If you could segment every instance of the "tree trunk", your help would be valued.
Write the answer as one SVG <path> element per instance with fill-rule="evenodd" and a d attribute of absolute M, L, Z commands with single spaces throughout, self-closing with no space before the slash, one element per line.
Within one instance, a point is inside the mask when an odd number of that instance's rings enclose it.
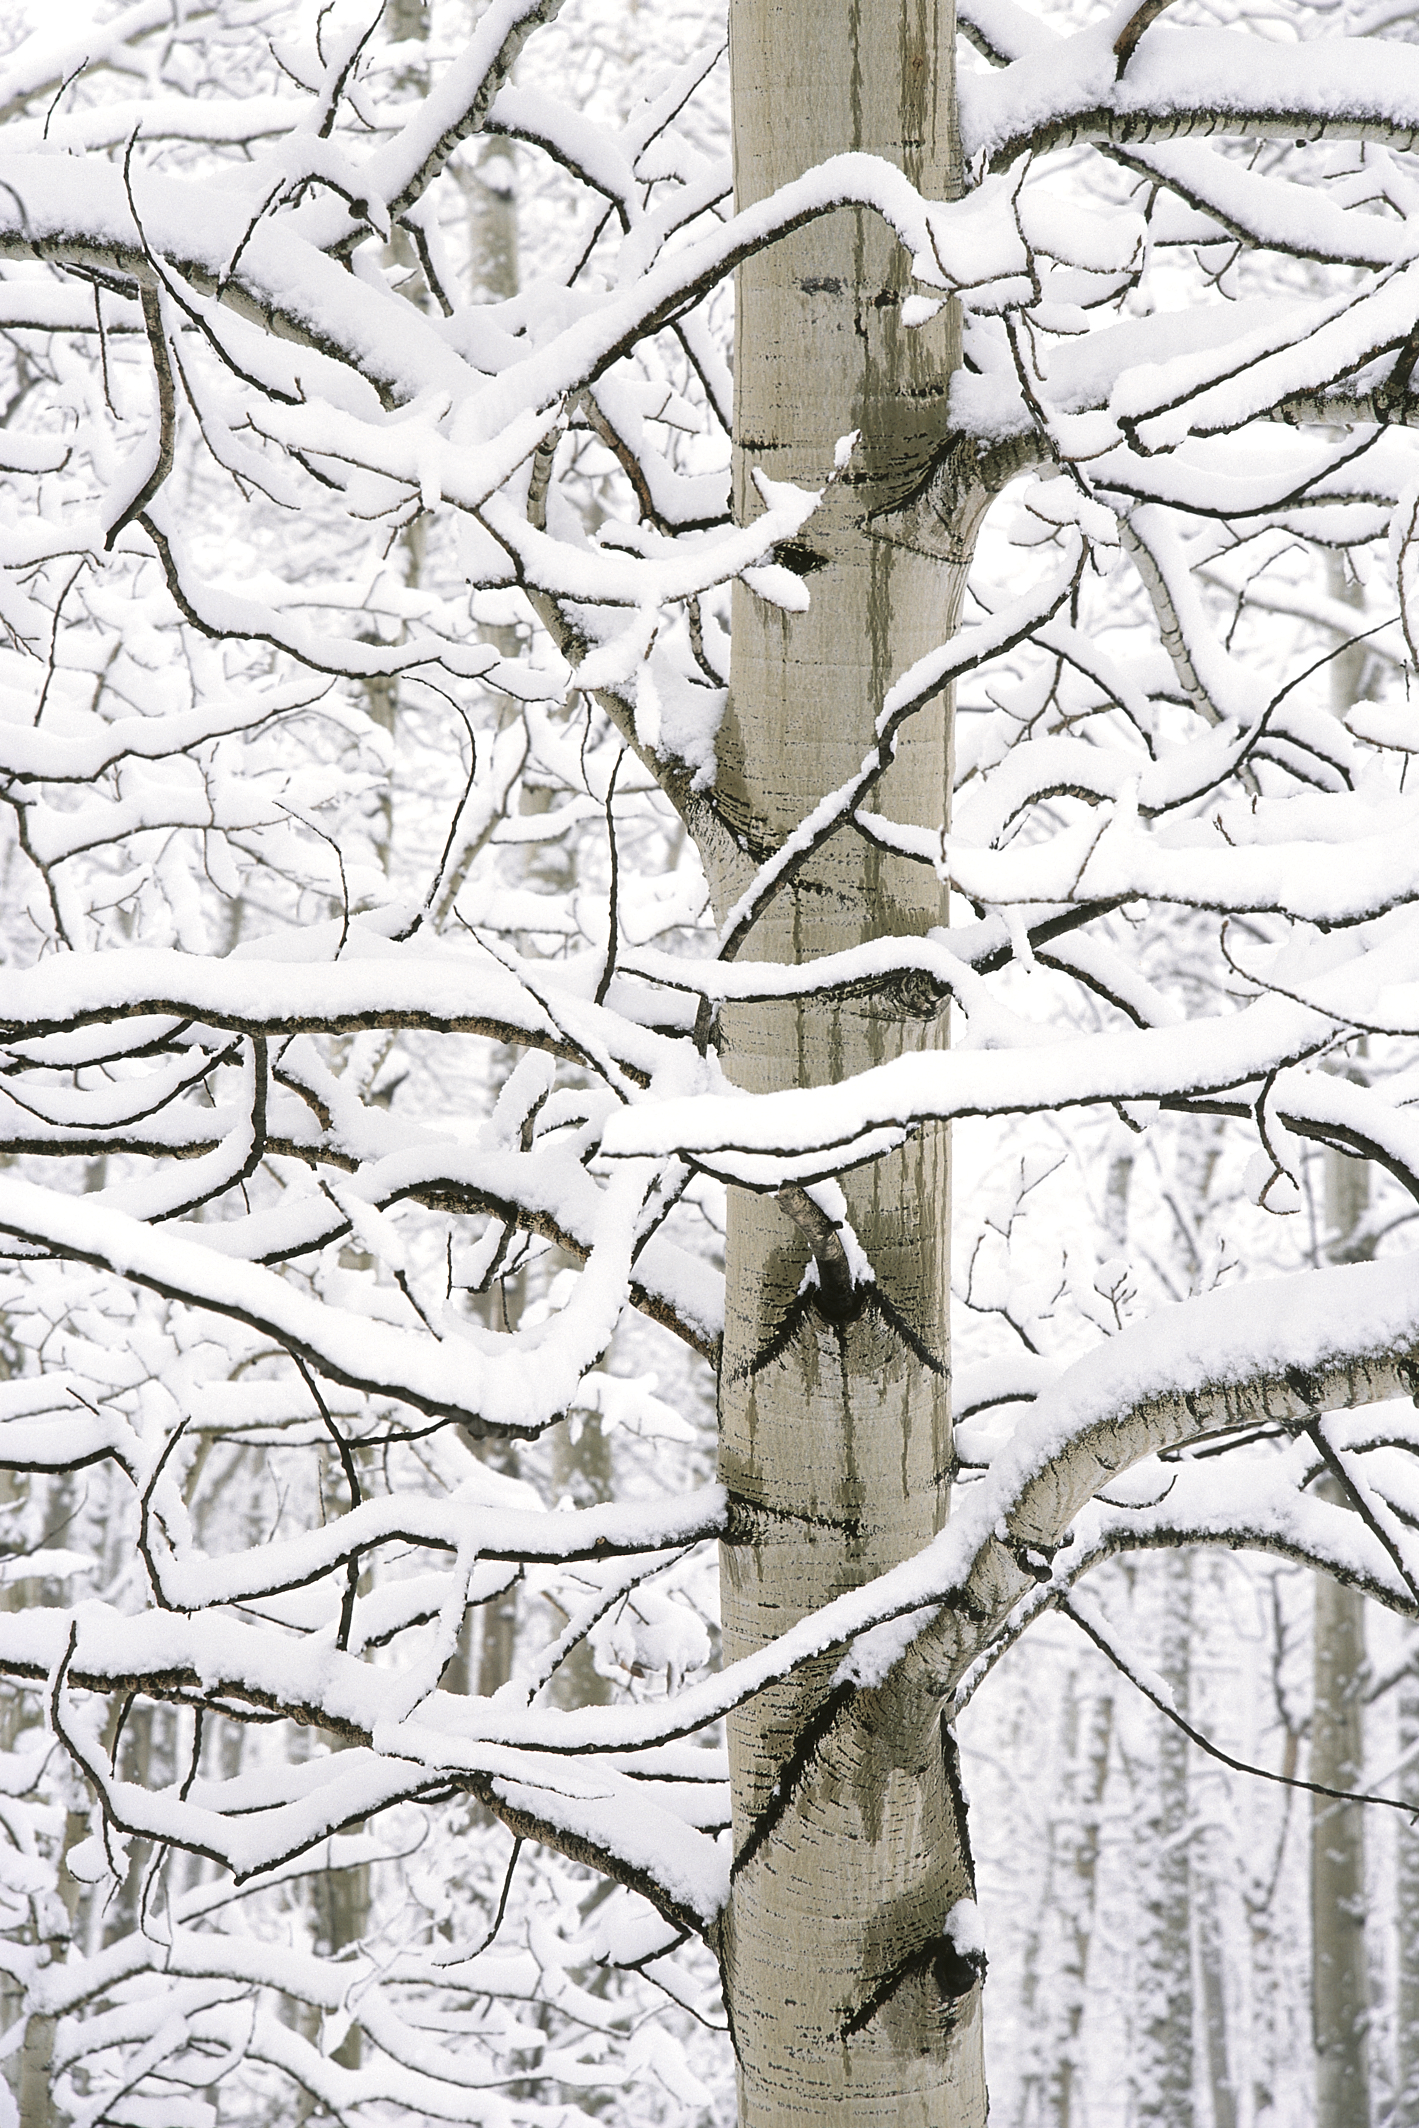
<path fill-rule="evenodd" d="M 1111 1692 L 1082 1689 L 1079 1672 L 1073 1669 L 1066 1680 L 1058 1756 L 1058 1808 L 1051 1816 L 1046 1864 L 1040 1889 L 1038 1919 L 1027 1946 L 1019 2023 L 1028 2063 L 1015 2115 L 1017 2128 L 1076 2128 L 1087 2116 L 1083 2031 L 1088 1998 L 1090 1952 L 1094 1931 L 1102 1812 L 1112 1751 L 1114 1704 Z"/>
<path fill-rule="evenodd" d="M 1364 1909 L 1365 1893 L 1363 1805 L 1313 1797 L 1311 1857 L 1313 2030 L 1316 2059 L 1316 2128 L 1366 2128 L 1370 2118 L 1367 2052 L 1369 2001 Z M 1309 1778 L 1326 1786 L 1355 1790 L 1363 1781 L 1362 1695 L 1365 1663 L 1363 1605 L 1358 1593 L 1318 1574 L 1315 1583 L 1314 1638 L 1315 1683 Z M 1339 1482 L 1328 1475 L 1315 1488 L 1324 1497 L 1345 1501 Z"/>
<path fill-rule="evenodd" d="M 1365 1926 L 1364 1806 L 1311 1798 L 1312 2017 L 1316 2062 L 1316 2128 L 1368 2128 L 1370 2117 L 1367 2050 L 1369 1984 Z M 1365 1649 L 1364 1596 L 1325 1575 L 1316 1576 L 1314 1602 L 1314 1684 L 1310 1779 L 1331 1787 L 1353 1789 L 1363 1785 Z M 1324 1205 L 1328 1259 L 1339 1264 L 1363 1259 L 1373 1253 L 1362 1229 L 1369 1202 L 1368 1164 L 1327 1149 L 1324 1156 Z M 1336 679 L 1337 706 L 1348 706 L 1356 697 L 1363 654 L 1350 650 L 1335 665 L 1350 666 L 1344 698 Z M 1339 1480 L 1327 1473 L 1315 1489 L 1324 1498 L 1351 1505 Z M 1346 597 L 1346 584 L 1332 576 L 1332 589 Z"/>
<path fill-rule="evenodd" d="M 69 1853 L 88 1834 L 88 1811 L 67 1809 L 59 1861 L 58 1890 L 34 1895 L 31 1904 L 42 1967 L 62 1961 L 72 1937 L 83 1888 L 64 1866 Z M 53 2055 L 59 2019 L 52 2013 L 37 2011 L 28 2017 L 19 2058 L 18 2091 L 18 2128 L 60 2128 L 60 2112 L 53 2099 Z"/>
<path fill-rule="evenodd" d="M 1237 2128 L 1238 2113 L 1236 2085 L 1230 2062 L 1222 1919 L 1219 1909 L 1221 1885 L 1215 1876 L 1201 1887 L 1197 1908 L 1201 1994 L 1201 2031 L 1211 2103 L 1213 2128 Z"/>
<path fill-rule="evenodd" d="M 1369 1988 L 1365 1930 L 1364 1810 L 1362 1805 L 1332 1803 L 1318 1796 L 1311 1799 L 1312 2018 L 1316 2061 L 1316 2128 L 1369 2128 L 1368 2050 Z M 1354 1789 L 1363 1783 L 1364 1600 L 1360 1593 L 1318 1574 L 1314 1602 L 1314 1691 L 1309 1778 L 1331 1787 Z M 1373 1253 L 1362 1228 L 1370 1197 L 1368 1165 L 1327 1148 L 1323 1158 L 1326 1256 L 1333 1264 L 1363 1260 Z M 1363 645 L 1352 645 L 1331 661 L 1332 708 L 1342 718 L 1360 697 L 1367 657 Z M 1357 608 L 1356 629 L 1363 624 L 1364 595 L 1339 554 L 1327 558 L 1330 595 Z M 1351 1505 L 1339 1480 L 1327 1473 L 1315 1487 L 1320 1497 Z"/>
<path fill-rule="evenodd" d="M 0 1753 L 9 1754 L 25 1722 L 25 1702 L 18 1687 L 8 1683 L 0 1691 Z M 25 1992 L 24 1984 L 9 1972 L 0 1973 L 0 2033 L 7 2033 L 22 2011 Z M 8 1470 L 0 1471 L 0 1507 L 11 1508 L 26 1496 L 30 1481 Z M 0 1613 L 22 1611 L 30 1600 L 26 1582 L 14 1581 L 0 1587 Z M 18 2058 L 12 2054 L 4 2063 L 3 2073 L 13 2092 L 18 2093 L 22 2071 Z M 9 1378 L 9 1369 L 0 1358 L 0 1378 Z"/>
<path fill-rule="evenodd" d="M 1402 1682 L 1399 1709 L 1399 1739 L 1402 1761 L 1399 1791 L 1416 1816 L 1401 1820 L 1398 1833 L 1396 2057 L 1395 2099 L 1390 2128 L 1419 2128 L 1419 1668 L 1419 1638 L 1417 1634 L 1410 1642 L 1411 1667 Z"/>
<path fill-rule="evenodd" d="M 758 1697 L 729 1723 L 736 1867 L 722 1943 L 744 2128 L 824 2121 L 971 2128 L 985 2119 L 977 1961 L 946 1922 L 973 1888 L 955 1753 L 934 1701 L 892 1683 L 854 1688 L 828 1659 Z M 773 848 L 862 761 L 885 690 L 908 663 L 953 632 L 977 497 L 973 494 L 927 534 L 905 511 L 943 445 L 959 328 L 949 308 L 914 334 L 900 324 L 907 264 L 873 215 L 844 210 L 741 268 L 737 290 L 736 503 L 742 518 L 756 514 L 749 471 L 823 487 L 839 436 L 860 431 L 848 473 L 783 561 L 809 579 L 811 611 L 789 616 L 735 585 L 733 686 L 720 746 L 720 791 L 755 858 Z M 730 1208 L 726 1342 L 721 1381 L 721 1468 L 734 1516 L 721 1571 L 726 1659 L 754 1650 L 811 1609 L 912 1555 L 941 1526 L 949 1478 L 947 1142 L 938 1130 L 846 1180 L 848 1214 L 876 1275 L 868 1293 L 803 1289 L 809 1243 L 780 1203 L 735 1192 Z M 840 149 L 880 152 L 938 198 L 957 188 L 950 8 L 823 0 L 811 10 L 736 0 L 731 15 L 736 193 L 741 208 Z M 829 1005 L 738 1008 L 724 1014 L 722 1056 L 733 1080 L 753 1090 L 824 1084 L 945 1037 L 929 1000 L 886 989 Z M 880 856 L 851 829 L 833 836 L 753 929 L 748 954 L 788 963 L 943 921 L 943 895 L 929 871 Z M 940 824 L 950 795 L 949 718 L 944 708 L 910 726 L 874 806 L 910 822 Z"/>
<path fill-rule="evenodd" d="M 474 297 L 505 301 L 517 295 L 519 284 L 519 236 L 516 193 L 516 145 L 506 137 L 491 135 L 484 140 L 475 172 L 460 165 L 459 174 L 469 206 L 470 266 Z"/>
<path fill-rule="evenodd" d="M 368 1930 L 371 1900 L 370 1868 L 367 1862 L 341 1866 L 329 1866 L 313 1874 L 310 1881 L 314 1928 L 321 1956 L 336 1959 L 341 1951 L 360 1943 Z M 362 2064 L 362 2034 L 359 2026 L 353 2023 L 332 2052 L 332 2059 L 345 2069 L 358 2070 Z M 362 1832 L 363 1825 L 351 1829 Z"/>
<path fill-rule="evenodd" d="M 569 1496 L 577 1506 L 590 1506 L 608 1501 L 614 1496 L 611 1445 L 598 1423 L 585 1423 L 574 1441 L 568 1421 L 554 1429 L 552 1443 L 553 1489 L 558 1500 Z M 585 1639 L 576 1646 L 552 1679 L 548 1697 L 553 1704 L 570 1708 L 611 1702 L 610 1680 L 597 1673 L 590 1641 Z"/>
<path fill-rule="evenodd" d="M 1061 1878 L 1063 1951 L 1053 2057 L 1047 2071 L 1045 2119 L 1055 2128 L 1075 2128 L 1083 2117 L 1083 2069 L 1082 2034 L 1088 1995 L 1088 1963 L 1094 1928 L 1101 1818 L 1111 1755 L 1114 1708 L 1111 1692 L 1093 1693 L 1081 1709 L 1076 1702 L 1071 1715 L 1078 1735 L 1072 1752 L 1068 1802 L 1073 1806 L 1065 1840 L 1070 1876 Z"/>
<path fill-rule="evenodd" d="M 1194 2009 L 1192 1962 L 1191 1879 L 1187 1741 L 1179 1727 L 1159 1717 L 1157 1724 L 1157 1756 L 1141 1814 L 1142 1864 L 1146 1872 L 1142 1934 L 1139 1953 L 1138 2086 L 1137 2121 L 1159 2128 L 1193 2128 Z M 1168 1552 L 1159 1581 L 1163 1611 L 1160 1671 L 1183 1718 L 1189 1713 L 1193 1590 L 1190 1553 Z"/>

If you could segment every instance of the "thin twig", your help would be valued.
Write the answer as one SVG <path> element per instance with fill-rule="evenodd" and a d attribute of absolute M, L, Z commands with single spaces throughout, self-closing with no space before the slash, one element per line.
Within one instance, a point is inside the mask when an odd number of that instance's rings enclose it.
<path fill-rule="evenodd" d="M 516 1868 L 524 1842 L 523 1836 L 515 1836 L 504 1880 L 500 1899 L 492 1926 L 480 1943 L 472 1951 L 455 1953 L 447 1959 L 437 1961 L 442 1965 L 460 1964 L 471 1961 L 488 1949 L 498 1934 L 504 1918 Z"/>
<path fill-rule="evenodd" d="M 350 1493 L 352 1512 L 362 1504 L 362 1492 L 350 1444 L 339 1430 L 313 1375 L 299 1355 L 292 1351 L 290 1356 L 316 1404 L 325 1427 L 335 1442 Z M 347 1562 L 346 1585 L 335 1646 L 345 1652 L 348 1647 L 360 1574 L 359 1553 L 356 1548 Z"/>
<path fill-rule="evenodd" d="M 1175 1724 L 1197 1747 L 1234 1771 L 1337 1801 L 1383 1806 L 1403 1811 L 1413 1820 L 1419 1818 L 1419 1808 L 1401 1798 L 1386 1797 L 1364 1792 L 1342 1790 L 1261 1767 L 1234 1757 L 1199 1732 L 1135 1670 L 1124 1655 L 1075 1606 L 1067 1595 L 1059 1594 L 1056 1606 L 1067 1615 L 1105 1656 L 1166 1718 Z"/>
<path fill-rule="evenodd" d="M 608 937 L 605 963 L 594 994 L 594 1001 L 598 1006 L 604 1003 L 615 971 L 619 916 L 618 907 L 618 851 L 613 814 L 613 803 L 617 777 L 626 752 L 623 746 L 610 773 L 605 803 L 605 808 L 610 860 L 610 879 L 608 903 Z"/>
<path fill-rule="evenodd" d="M 1307 1421 L 1305 1432 L 1318 1450 L 1327 1467 L 1352 1501 L 1363 1522 L 1385 1551 L 1405 1585 L 1419 1604 L 1419 1586 L 1399 1547 L 1383 1526 L 1362 1489 L 1347 1470 L 1339 1454 L 1326 1438 L 1319 1417 Z"/>
<path fill-rule="evenodd" d="M 168 1439 L 149 1480 L 141 1495 L 138 1546 L 146 1566 L 156 1602 L 161 1609 L 171 1611 L 176 1608 L 164 1592 L 150 1545 L 150 1508 L 155 1488 L 172 1453 L 190 1423 L 190 1417 L 183 1420 Z"/>

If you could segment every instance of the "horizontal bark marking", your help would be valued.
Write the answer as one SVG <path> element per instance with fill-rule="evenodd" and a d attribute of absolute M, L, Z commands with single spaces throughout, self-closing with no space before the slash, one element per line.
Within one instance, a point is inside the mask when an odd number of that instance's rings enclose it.
<path fill-rule="evenodd" d="M 792 1524 L 799 1527 L 831 1530 L 853 1539 L 862 1538 L 868 1526 L 864 1518 L 854 1514 L 835 1516 L 818 1511 L 801 1510 L 766 1503 L 730 1491 L 725 1525 L 718 1535 L 724 1545 L 759 1545 L 767 1530 L 776 1525 Z"/>

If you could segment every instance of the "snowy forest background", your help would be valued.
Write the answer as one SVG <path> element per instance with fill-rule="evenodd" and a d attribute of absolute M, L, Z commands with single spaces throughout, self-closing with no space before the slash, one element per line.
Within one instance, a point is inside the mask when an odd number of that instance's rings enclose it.
<path fill-rule="evenodd" d="M 0 2028 L 9 2028 L 0 2122 L 19 2121 L 24 1988 L 38 1960 L 76 1976 L 59 2017 L 53 2119 L 158 2128 L 335 2118 L 730 2123 L 733 2076 L 711 1961 L 627 1892 L 495 1824 L 465 1795 L 405 1801 L 241 1891 L 210 1861 L 105 1829 L 35 1687 L 0 1686 Z M 368 923 L 392 937 L 410 906 L 529 956 L 602 968 L 613 926 L 628 950 L 684 947 L 710 925 L 693 849 L 604 716 L 466 681 L 272 679 L 284 714 L 174 762 L 85 767 L 43 814 L 0 808 L 0 958 L 26 968 L 56 930 L 209 954 Z M 991 2116 L 1009 2128 L 1301 2128 L 1315 2117 L 1310 2011 L 1312 1798 L 1204 1755 L 1068 1620 L 1045 1617 L 995 1664 L 959 1717 L 986 1936 Z M 954 1357 L 964 1462 L 1010 1417 L 1009 1390 L 1165 1302 L 1258 1272 L 1409 1249 L 1413 1206 L 1378 1169 L 1355 1177 L 1296 1140 L 1297 1202 L 1258 1204 L 1253 1139 L 1227 1120 L 1128 1112 L 956 1126 Z M 192 1533 L 212 1553 L 312 1527 L 350 1486 L 438 1497 L 468 1445 L 413 1428 L 407 1407 L 329 1390 L 323 1418 L 266 1343 L 74 1264 L 10 1261 L 0 1272 L 4 1416 L 119 1410 L 139 1432 L 186 1418 L 179 1459 Z M 0 89 L 9 147 L 100 150 L 178 169 L 256 157 L 321 71 L 315 8 L 246 0 L 180 8 L 7 9 Z M 1256 1554 L 1132 1552 L 1096 1569 L 1088 1598 L 1143 1677 L 1233 1759 L 1291 1776 L 1314 1769 L 1316 1577 Z M 463 564 L 444 519 L 399 516 L 370 475 L 364 528 L 310 491 L 292 511 L 255 439 L 223 428 L 221 390 L 208 379 L 205 418 L 243 498 L 185 426 L 164 507 L 208 568 L 256 596 L 310 555 L 360 640 L 394 643 L 457 604 Z M 716 1659 L 715 1547 L 695 1545 L 629 1593 L 594 1566 L 485 1575 L 451 1661 L 483 1693 L 543 1685 L 560 1705 L 650 1701 Z M 554 1507 L 691 1487 L 714 1474 L 713 1380 L 702 1357 L 642 1315 L 625 1321 L 570 1418 L 533 1443 L 474 1442 L 490 1504 Z M 700 0 L 571 0 L 519 65 L 518 86 L 645 129 L 690 183 L 727 153 L 723 24 Z M 207 653 L 174 614 L 150 559 L 120 551 L 112 571 L 7 575 L 0 693 L 29 690 L 34 601 L 52 618 L 46 714 L 81 749 L 120 704 L 187 706 L 175 665 Z M 550 155 L 491 135 L 464 143 L 417 246 L 400 230 L 382 260 L 432 310 L 445 276 L 506 304 L 596 252 L 602 210 Z M 549 1238 L 509 1237 L 496 1217 L 456 1249 L 438 1212 L 406 1201 L 395 1216 L 340 1196 L 346 1231 L 310 1261 L 316 1291 L 398 1324 L 435 1292 L 475 1323 L 536 1325 L 565 1299 L 569 1260 Z M 43 474 L 52 514 L 84 472 L 54 442 L 56 405 L 91 432 L 142 430 L 152 383 L 148 343 L 132 321 L 96 336 L 76 281 L 72 333 L 27 325 L 24 266 L 0 278 L 3 536 L 16 532 L 20 478 Z M 526 1151 L 537 1116 L 577 1128 L 577 1075 L 477 1040 L 406 1031 L 304 1041 L 308 1097 L 334 1103 L 353 1086 L 397 1126 L 476 1116 Z M 1279 531 L 1234 556 L 1223 528 L 1188 561 L 1236 656 L 1263 675 L 1288 675 L 1392 610 L 1382 542 L 1327 549 Z M 0 1472 L 3 1608 L 148 1601 L 136 1489 L 111 1460 L 56 1474 Z M 1362 1870 L 1373 2128 L 1419 2128 L 1419 1830 L 1399 1810 L 1332 1806 L 1322 1834 Z M 1419 1636 L 1355 1596 L 1324 1628 L 1364 1639 L 1328 1778 L 1419 1804 Z M 111 1716 L 103 1742 L 120 1774 L 153 1789 L 250 1777 L 329 1748 L 292 1724 L 230 1721 L 144 1701 Z M 1088 677 L 1027 645 L 961 685 L 958 787 L 1028 733 L 1098 713 Z M 1410 690 L 1397 624 L 1317 672 L 1306 695 L 1397 775 Z M 471 30 L 477 0 L 392 0 L 357 60 L 370 103 L 410 101 Z M 661 385 L 618 419 L 659 422 L 687 481 L 718 469 L 699 409 L 726 374 L 730 298 L 722 291 L 690 359 L 659 340 Z M 1129 960 L 1183 1011 L 1211 1009 L 1203 917 L 1142 904 L 1119 920 Z M 589 531 L 624 512 L 627 471 L 589 400 L 573 423 L 581 509 Z M 459 2092 L 379 2051 L 382 2015 L 464 2045 L 479 2087 Z M 1178 20 L 1247 23 L 1282 41 L 1335 27 L 1330 9 L 1180 0 Z M 539 619 L 521 593 L 477 593 L 471 617 L 501 657 L 538 656 Z M 415 1615 L 397 1554 L 360 1585 L 362 1645 L 375 1649 Z M 1149 680 L 1135 591 L 1122 573 L 1105 586 L 1095 639 Z M 1237 298 L 1252 292 L 1229 244 L 1176 249 L 1176 306 L 1195 283 Z M 139 1159 L 80 1149 L 61 1155 L 75 1194 L 146 1188 Z M 681 1206 L 681 1247 L 718 1262 L 724 1192 L 702 1177 Z M 1031 527 L 1006 495 L 984 536 L 981 580 L 1006 585 Z M 1089 1015 L 1088 995 L 1040 963 L 1011 977 L 1034 1014 Z M 175 1926 L 221 1938 L 229 1969 L 183 1977 L 168 1956 Z M 325 1583 L 264 1606 L 291 1631 L 317 1630 L 342 1592 Z M 1399 0 L 1349 12 L 1348 34 L 1416 35 Z M 56 1108 L 6 1158 L 8 1172 L 57 1174 L 38 1139 L 66 1124 Z M 696 655 L 721 663 L 728 594 L 704 597 Z M 285 1188 L 276 1156 L 249 1181 L 248 1212 Z"/>

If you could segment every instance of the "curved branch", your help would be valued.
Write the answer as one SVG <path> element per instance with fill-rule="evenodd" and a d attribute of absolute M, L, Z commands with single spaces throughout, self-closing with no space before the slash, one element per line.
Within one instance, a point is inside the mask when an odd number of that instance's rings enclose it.
<path fill-rule="evenodd" d="M 1129 1329 L 1067 1370 L 1056 1385 L 1044 1389 L 1012 1440 L 957 1509 L 951 1548 L 970 1546 L 969 1562 L 956 1581 L 952 1608 L 942 1610 L 908 1651 L 908 1667 L 951 1692 L 981 1652 L 985 1621 L 1003 1622 L 1033 1580 L 1045 1580 L 1076 1516 L 1120 1473 L 1145 1458 L 1228 1429 L 1261 1424 L 1288 1432 L 1306 1427 L 1321 1414 L 1414 1395 L 1419 1388 L 1419 1262 L 1412 1258 L 1305 1273 L 1210 1294 L 1168 1309 Z M 1397 1574 L 1381 1599 L 1406 1611 L 1414 1606 L 1409 1590 Z"/>
<path fill-rule="evenodd" d="M 1410 48 L 1359 39 L 1327 39 L 1324 43 L 1284 46 L 1233 31 L 1159 29 L 1152 34 L 1121 78 L 1106 22 L 1015 61 L 999 73 L 963 84 L 963 150 L 993 171 L 1005 171 L 1020 158 L 1080 142 L 1134 144 L 1218 135 L 1297 142 L 1371 140 L 1407 152 L 1419 138 L 1419 64 Z M 1029 125 L 1018 122 L 1022 106 L 1033 112 Z"/>

